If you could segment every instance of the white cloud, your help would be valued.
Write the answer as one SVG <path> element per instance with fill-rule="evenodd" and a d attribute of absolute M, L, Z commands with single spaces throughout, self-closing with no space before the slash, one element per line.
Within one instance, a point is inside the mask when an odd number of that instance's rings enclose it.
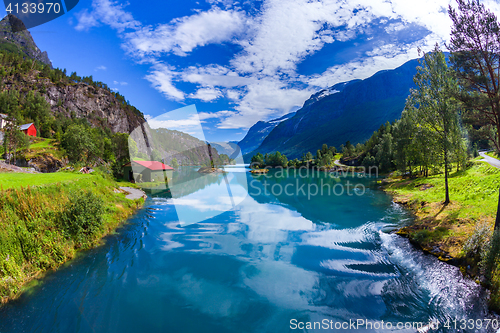
<path fill-rule="evenodd" d="M 189 95 L 189 98 L 201 100 L 205 102 L 209 102 L 217 99 L 222 96 L 222 95 L 221 91 L 212 87 L 206 87 L 208 88 L 203 88 L 199 89 L 194 93 Z"/>
<path fill-rule="evenodd" d="M 250 77 L 241 76 L 236 72 L 224 67 L 217 65 L 213 66 L 197 67 L 192 66 L 184 69 L 182 76 L 183 81 L 198 84 L 224 87 L 228 88 L 230 87 L 245 86 L 256 80 Z"/>
<path fill-rule="evenodd" d="M 199 118 L 202 123 L 205 122 L 202 120 L 211 119 L 219 119 L 224 118 L 233 114 L 235 113 L 232 111 L 227 110 L 223 110 L 223 111 L 214 112 L 214 113 L 203 112 L 199 112 L 198 114 Z"/>
<path fill-rule="evenodd" d="M 132 14 L 124 10 L 125 6 L 120 4 L 117 2 L 109 0 L 93 0 L 92 5 L 92 11 L 84 10 L 76 15 L 78 22 L 75 28 L 78 30 L 88 30 L 93 27 L 99 26 L 101 24 L 107 25 L 120 32 L 122 32 L 126 29 L 136 29 L 140 26 L 140 22 L 134 20 Z"/>
<path fill-rule="evenodd" d="M 96 66 L 95 71 L 103 70 L 103 71 L 107 70 L 107 67 L 103 65 L 97 67 Z"/>
<path fill-rule="evenodd" d="M 418 56 L 417 49 L 430 50 L 436 42 L 442 45 L 449 40 L 451 22 L 447 13 L 448 5 L 455 6 L 455 0 L 423 0 L 416 2 L 401 0 L 264 0 L 258 13 L 247 13 L 230 1 L 208 1 L 213 7 L 207 11 L 198 10 L 191 15 L 178 18 L 152 26 L 146 26 L 135 20 L 123 5 L 111 0 L 93 0 L 91 11 L 83 11 L 78 14 L 77 30 L 87 30 L 98 25 L 105 24 L 117 30 L 124 41 L 124 49 L 140 61 L 151 64 L 151 69 L 146 77 L 166 98 L 181 101 L 187 98 L 197 99 L 204 102 L 211 102 L 226 96 L 234 105 L 233 111 L 222 111 L 212 118 L 220 120 L 218 128 L 244 128 L 253 125 L 256 121 L 282 115 L 299 108 L 311 93 L 343 81 L 366 78 L 383 69 L 396 68 L 405 62 Z M 354 39 L 362 32 L 374 47 L 367 51 L 362 49 L 349 60 L 331 67 L 320 73 L 300 76 L 297 72 L 298 64 L 330 43 L 340 43 Z M 174 67 L 158 59 L 163 56 L 186 57 L 194 50 L 210 44 L 235 43 L 240 49 L 226 65 L 215 64 L 203 66 Z M 409 44 L 397 39 L 409 27 L 422 27 L 428 34 Z M 378 35 L 371 34 L 374 28 L 382 28 L 391 38 L 377 40 Z M 485 5 L 500 14 L 500 4 L 493 0 L 486 0 Z M 184 91 L 179 88 L 179 83 L 186 83 L 195 90 Z"/>
<path fill-rule="evenodd" d="M 296 109 L 301 106 L 304 102 L 314 91 L 307 89 L 288 88 L 285 83 L 278 80 L 267 79 L 263 79 L 247 86 L 247 90 L 235 108 L 238 112 L 223 120 L 217 127 L 221 129 L 231 129 L 245 127 L 250 127 L 258 121 L 267 118 L 280 116 L 290 112 L 292 109 Z"/>
<path fill-rule="evenodd" d="M 172 81 L 178 74 L 173 71 L 168 66 L 160 64 L 156 64 L 150 72 L 145 78 L 151 82 L 154 88 L 155 88 L 164 94 L 168 99 L 184 100 L 185 96 L 184 92 L 180 90 L 175 87 Z"/>
<path fill-rule="evenodd" d="M 113 83 L 116 85 L 120 85 L 125 86 L 129 84 L 126 82 L 119 82 L 115 80 Z"/>
<path fill-rule="evenodd" d="M 226 11 L 218 9 L 215 9 L 197 14 L 176 19 L 168 24 L 162 24 L 155 28 L 148 26 L 142 28 L 134 32 L 127 34 L 129 51 L 143 55 L 149 53 L 172 52 L 180 56 L 185 56 L 190 52 L 197 47 L 213 43 L 219 43 L 227 41 L 243 30 L 243 25 L 245 21 L 244 14 L 232 10 Z"/>
<path fill-rule="evenodd" d="M 153 119 L 150 115 L 148 119 L 148 124 L 151 128 L 155 129 L 160 128 L 164 128 L 172 130 L 179 130 L 181 131 L 192 130 L 193 127 L 199 127 L 201 123 L 199 118 L 196 114 L 184 119 L 168 119 L 168 114 Z"/>

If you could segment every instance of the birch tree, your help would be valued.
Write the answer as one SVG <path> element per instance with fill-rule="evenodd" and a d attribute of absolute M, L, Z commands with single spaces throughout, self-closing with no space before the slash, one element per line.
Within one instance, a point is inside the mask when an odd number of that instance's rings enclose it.
<path fill-rule="evenodd" d="M 437 44 L 433 51 L 425 54 L 421 61 L 414 79 L 416 89 L 412 89 L 411 93 L 407 101 L 406 108 L 407 112 L 413 119 L 417 127 L 423 129 L 428 136 L 432 146 L 426 148 L 434 148 L 439 159 L 438 163 L 444 166 L 445 182 L 445 205 L 450 202 L 448 181 L 449 171 L 451 163 L 451 156 L 454 150 L 454 145 L 461 134 L 459 123 L 458 103 L 455 97 L 458 91 L 458 85 L 452 71 L 448 68 L 445 57 Z"/>

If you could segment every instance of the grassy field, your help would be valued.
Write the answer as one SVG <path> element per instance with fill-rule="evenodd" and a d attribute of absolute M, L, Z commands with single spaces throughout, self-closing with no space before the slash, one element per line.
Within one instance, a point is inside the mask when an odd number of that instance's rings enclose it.
<path fill-rule="evenodd" d="M 23 152 L 25 156 L 28 160 L 41 155 L 51 155 L 56 158 L 60 159 L 64 157 L 65 153 L 57 145 L 56 141 L 52 139 L 37 138 L 32 139 L 34 140 L 30 145 L 29 149 L 27 151 Z"/>
<path fill-rule="evenodd" d="M 476 277 L 480 277 L 480 257 L 466 253 L 464 246 L 478 234 L 479 226 L 485 226 L 487 238 L 492 236 L 499 197 L 500 179 L 500 169 L 495 168 L 484 162 L 478 162 L 479 158 L 474 161 L 472 166 L 466 170 L 452 173 L 449 179 L 450 197 L 451 203 L 445 206 L 443 204 L 445 198 L 444 183 L 444 174 L 439 174 L 424 178 L 404 179 L 394 177 L 387 179 L 384 185 L 385 190 L 392 193 L 395 201 L 408 207 L 416 214 L 415 222 L 401 229 L 398 233 L 407 237 L 415 244 L 446 261 L 449 261 L 459 266 L 463 273 Z M 500 311 L 500 267 L 498 263 L 493 272 L 493 279 L 491 303 L 492 309 Z M 480 247 L 484 246 L 484 240 L 480 242 Z"/>
<path fill-rule="evenodd" d="M 92 175 L 79 173 L 80 172 L 58 172 L 56 173 L 40 173 L 36 174 L 20 173 L 0 173 L 0 187 L 4 189 L 18 188 L 22 187 L 33 186 L 40 186 L 61 183 L 78 180 L 79 179 L 89 178 L 93 177 Z"/>
<path fill-rule="evenodd" d="M 417 215 L 424 216 L 433 215 L 438 221 L 456 220 L 473 222 L 483 220 L 492 222 L 496 213 L 500 183 L 500 169 L 495 168 L 486 163 L 475 161 L 472 167 L 464 171 L 452 173 L 449 179 L 450 196 L 451 204 L 443 208 L 441 204 L 445 199 L 444 180 L 444 175 L 440 174 L 424 178 L 419 178 L 411 180 L 397 180 L 391 183 L 387 188 L 395 193 L 398 201 L 418 205 Z"/>
<path fill-rule="evenodd" d="M 27 283 L 47 270 L 55 268 L 74 257 L 77 251 L 93 247 L 99 244 L 104 236 L 112 232 L 143 203 L 143 199 L 129 200 L 117 188 L 121 185 L 106 175 L 98 172 L 87 175 L 62 172 L 51 174 L 0 173 L 0 182 L 4 188 L 0 191 L 0 298 L 3 303 L 19 295 Z M 37 187 L 27 187 L 28 183 Z"/>

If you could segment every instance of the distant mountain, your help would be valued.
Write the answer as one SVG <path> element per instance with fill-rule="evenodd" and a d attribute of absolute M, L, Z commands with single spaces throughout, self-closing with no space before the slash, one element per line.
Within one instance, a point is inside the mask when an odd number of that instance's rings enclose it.
<path fill-rule="evenodd" d="M 30 33 L 26 28 L 23 22 L 15 16 L 11 14 L 9 14 L 0 21 L 0 50 L 15 53 L 19 53 L 29 58 L 37 60 L 52 67 L 52 65 L 48 57 L 47 52 L 42 52 L 35 43 Z"/>
<path fill-rule="evenodd" d="M 337 147 L 349 140 L 353 145 L 367 140 L 380 125 L 388 121 L 392 121 L 400 117 L 411 88 L 414 87 L 413 79 L 418 65 L 418 59 L 409 61 L 396 69 L 381 71 L 364 80 L 355 80 L 338 84 L 312 95 L 296 113 L 291 118 L 281 122 L 274 127 L 257 148 L 247 144 L 251 152 L 247 154 L 247 157 L 259 152 L 263 154 L 278 151 L 285 154 L 290 158 L 300 157 L 303 153 L 310 152 L 315 153 L 324 143 Z M 257 137 L 255 143 L 262 138 Z"/>
<path fill-rule="evenodd" d="M 198 139 L 186 133 L 175 130 L 171 130 L 163 128 L 152 129 L 146 122 L 131 132 L 130 136 L 136 144 L 138 149 L 138 155 L 130 157 L 133 159 L 137 157 L 154 160 L 162 160 L 167 164 L 171 165 L 174 158 L 177 159 L 178 165 L 195 165 L 210 164 L 210 160 L 219 161 L 219 154 L 214 147 L 209 148 L 207 142 Z"/>
<path fill-rule="evenodd" d="M 267 121 L 260 121 L 251 127 L 246 135 L 238 144 L 243 154 L 250 152 L 258 148 L 271 131 L 282 122 L 294 116 L 296 112 L 292 112 L 280 118 Z"/>

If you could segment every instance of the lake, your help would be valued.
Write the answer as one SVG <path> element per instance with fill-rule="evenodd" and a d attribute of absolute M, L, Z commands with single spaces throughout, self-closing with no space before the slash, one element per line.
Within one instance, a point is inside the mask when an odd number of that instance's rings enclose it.
<path fill-rule="evenodd" d="M 416 332 L 415 323 L 441 322 L 440 332 L 486 332 L 485 328 L 460 330 L 461 320 L 481 320 L 487 317 L 486 292 L 473 282 L 462 277 L 459 270 L 413 248 L 408 241 L 389 232 L 411 221 L 412 216 L 377 187 L 376 178 L 360 178 L 356 175 L 340 176 L 322 173 L 302 175 L 271 171 L 268 175 L 252 176 L 243 166 L 229 168 L 227 174 L 198 175 L 192 168 L 185 168 L 172 183 L 170 190 L 157 189 L 150 192 L 146 205 L 100 247 L 86 252 L 43 279 L 40 284 L 0 310 L 0 332 L 324 332 L 336 331 L 397 332 Z M 447 321 L 449 328 L 442 327 Z"/>

